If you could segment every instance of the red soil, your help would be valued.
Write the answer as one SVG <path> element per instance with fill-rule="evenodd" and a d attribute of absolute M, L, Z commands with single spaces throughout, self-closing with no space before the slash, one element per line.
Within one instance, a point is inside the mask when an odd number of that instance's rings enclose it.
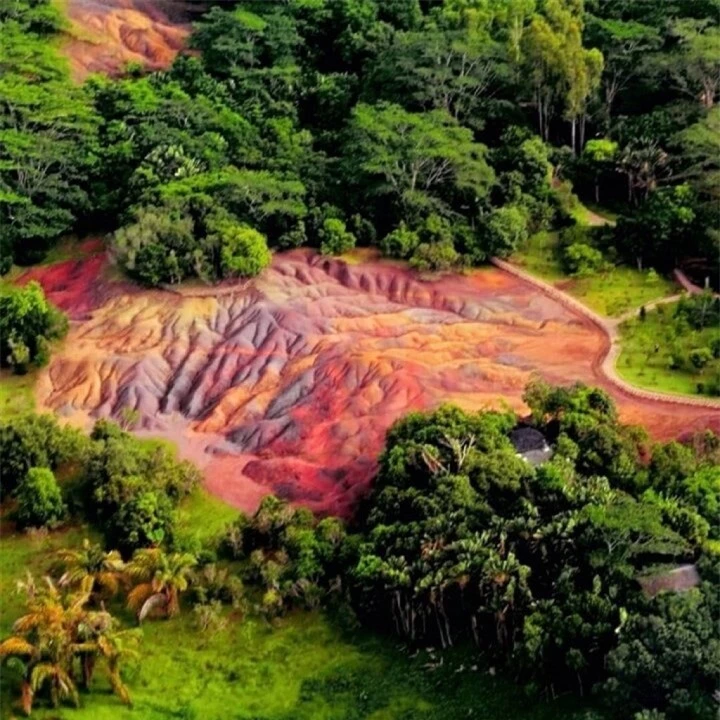
<path fill-rule="evenodd" d="M 136 408 L 142 416 L 142 431 L 176 440 L 183 454 L 202 465 L 211 492 L 251 511 L 263 494 L 273 492 L 321 511 L 348 514 L 359 496 L 367 490 L 388 425 L 408 410 L 430 408 L 449 400 L 471 410 L 505 403 L 522 412 L 522 389 L 535 370 L 554 383 L 580 381 L 606 386 L 616 398 L 624 420 L 645 425 L 656 438 L 674 438 L 708 426 L 720 431 L 720 413 L 712 409 L 639 400 L 608 387 L 597 366 L 605 351 L 606 338 L 597 328 L 517 278 L 494 268 L 425 282 L 398 266 L 377 262 L 350 265 L 299 251 L 277 256 L 272 267 L 255 280 L 209 293 L 142 292 L 123 284 L 103 281 L 99 256 L 33 271 L 53 299 L 76 317 L 67 342 L 40 377 L 37 393 L 40 404 L 82 424 L 102 416 L 118 416 L 125 406 Z"/>
<path fill-rule="evenodd" d="M 78 80 L 82 80 L 90 73 L 97 72 L 113 74 L 117 72 L 129 61 L 138 62 L 153 70 L 167 68 L 184 44 L 190 28 L 176 10 L 182 3 L 163 2 L 159 0 L 68 0 L 67 14 L 73 26 L 63 50 L 69 59 L 73 76 Z"/>

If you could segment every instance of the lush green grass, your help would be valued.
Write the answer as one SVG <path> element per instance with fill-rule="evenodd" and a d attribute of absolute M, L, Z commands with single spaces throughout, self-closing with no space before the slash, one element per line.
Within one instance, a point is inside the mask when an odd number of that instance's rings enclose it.
<path fill-rule="evenodd" d="M 3 531 L 0 535 L 0 636 L 4 637 L 9 634 L 14 620 L 22 613 L 24 606 L 24 597 L 17 592 L 16 584 L 18 580 L 24 579 L 28 571 L 39 577 L 46 573 L 52 561 L 53 553 L 60 548 L 79 545 L 84 537 L 92 537 L 92 533 L 87 528 L 79 527 L 49 532 L 45 531 L 19 534 L 8 533 L 9 524 L 6 511 L 0 519 L 0 527 Z"/>
<path fill-rule="evenodd" d="M 35 380 L 35 373 L 29 373 L 25 375 L 15 375 L 9 370 L 0 370 L 0 421 L 8 420 L 33 411 L 35 407 L 33 388 Z"/>
<path fill-rule="evenodd" d="M 210 541 L 220 536 L 228 525 L 238 516 L 239 511 L 210 494 L 203 488 L 199 488 L 183 501 L 177 511 L 177 522 L 176 529 L 179 541 L 184 546 L 193 547 L 194 545 L 211 544 Z"/>
<path fill-rule="evenodd" d="M 140 659 L 126 664 L 125 676 L 133 697 L 133 709 L 122 707 L 98 674 L 92 695 L 84 695 L 81 709 L 51 709 L 39 703 L 32 717 L 75 720 L 156 720 L 175 718 L 282 720 L 433 720 L 476 718 L 484 720 L 568 720 L 584 716 L 570 697 L 551 705 L 523 695 L 522 691 L 507 681 L 478 669 L 473 658 L 464 649 L 447 658 L 441 667 L 433 667 L 438 660 L 423 650 L 412 658 L 391 639 L 349 629 L 354 623 L 318 612 L 296 612 L 271 624 L 254 616 L 244 618 L 228 613 L 226 627 L 210 636 L 202 636 L 193 625 L 193 613 L 186 607 L 180 618 L 144 623 Z M 9 632 L 13 619 L 22 613 L 22 599 L 13 589 L 28 569 L 39 575 L 45 571 L 56 548 L 79 543 L 86 533 L 83 529 L 70 529 L 43 536 L 10 535 L 0 543 L 0 626 L 3 636 Z M 186 522 L 206 520 L 213 503 L 195 498 L 187 508 Z M 12 717 L 12 673 L 7 672 L 2 689 L 2 718 Z M 129 625 L 131 619 L 121 610 L 117 611 Z"/>
<path fill-rule="evenodd" d="M 701 331 L 696 331 L 686 326 L 682 333 L 678 334 L 677 325 L 671 321 L 675 305 L 671 304 L 647 313 L 645 321 L 637 319 L 627 321 L 620 327 L 622 348 L 616 367 L 618 374 L 627 381 L 639 386 L 658 391 L 688 394 L 698 394 L 698 385 L 711 370 L 707 368 L 702 372 L 670 368 L 673 345 L 681 347 L 686 354 L 694 349 L 708 346 L 711 338 L 718 335 L 719 330 L 715 328 L 707 328 Z"/>
<path fill-rule="evenodd" d="M 573 278 L 565 274 L 556 256 L 556 250 L 559 239 L 558 232 L 542 232 L 531 237 L 525 247 L 511 259 L 532 274 L 557 286 L 583 302 L 593 310 L 604 315 L 616 316 L 654 300 L 673 294 L 676 290 L 675 284 L 652 272 L 646 273 L 627 267 L 615 267 L 607 272 L 597 273 L 589 277 Z"/>

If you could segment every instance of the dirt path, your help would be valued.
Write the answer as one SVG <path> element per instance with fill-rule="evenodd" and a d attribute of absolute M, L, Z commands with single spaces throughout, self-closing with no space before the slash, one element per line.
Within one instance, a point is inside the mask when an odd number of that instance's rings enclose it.
<path fill-rule="evenodd" d="M 494 258 L 490 261 L 496 266 L 533 286 L 570 309 L 582 315 L 603 331 L 607 341 L 600 358 L 593 365 L 594 369 L 608 382 L 628 395 L 645 400 L 658 401 L 680 405 L 709 408 L 720 410 L 720 400 L 644 390 L 627 382 L 617 374 L 616 363 L 621 351 L 619 328 L 622 323 L 638 314 L 639 308 L 633 309 L 616 318 L 609 318 L 593 311 L 569 294 L 505 261 Z M 683 295 L 675 295 L 644 304 L 648 311 L 660 305 L 679 300 Z"/>

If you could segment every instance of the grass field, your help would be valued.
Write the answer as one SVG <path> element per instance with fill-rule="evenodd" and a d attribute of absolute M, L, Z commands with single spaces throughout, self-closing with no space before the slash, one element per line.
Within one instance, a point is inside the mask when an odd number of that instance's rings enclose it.
<path fill-rule="evenodd" d="M 620 327 L 622 350 L 616 365 L 617 372 L 625 380 L 641 387 L 666 392 L 698 395 L 698 386 L 712 370 L 709 366 L 702 372 L 692 372 L 686 369 L 671 369 L 672 351 L 673 345 L 682 347 L 685 353 L 689 353 L 692 349 L 709 346 L 711 337 L 719 335 L 720 329 L 707 328 L 701 331 L 696 331 L 689 328 L 679 336 L 675 326 L 670 320 L 675 305 L 667 305 L 659 311 L 655 310 L 647 313 L 645 321 L 629 320 Z"/>
<path fill-rule="evenodd" d="M 425 650 L 412 657 L 393 640 L 358 630 L 353 622 L 318 612 L 295 612 L 270 624 L 261 618 L 227 615 L 227 626 L 211 636 L 201 635 L 194 627 L 191 611 L 185 607 L 181 617 L 144 623 L 140 659 L 126 664 L 125 676 L 133 697 L 133 708 L 122 707 L 98 674 L 92 694 L 82 696 L 82 707 L 53 709 L 39 704 L 33 716 L 41 719 L 96 720 L 160 720 L 168 718 L 222 720 L 233 718 L 248 720 L 451 720 L 469 718 L 488 720 L 581 720 L 584 712 L 569 698 L 551 705 L 523 695 L 522 691 L 504 679 L 473 668 L 476 661 L 466 650 L 459 650 L 436 669 L 431 655 Z M 23 609 L 22 597 L 15 592 L 16 581 L 23 578 L 27 569 L 40 576 L 50 564 L 55 549 L 79 544 L 88 531 L 82 527 L 37 535 L 9 535 L 0 542 L 0 632 L 6 636 Z M 188 526 L 207 521 L 213 513 L 216 528 L 221 514 L 213 499 L 197 497 L 186 503 L 184 521 Z M 0 697 L 3 719 L 12 717 L 12 672 L 6 672 Z M 122 609 L 115 609 L 128 625 L 133 622 Z"/>
<path fill-rule="evenodd" d="M 609 271 L 598 273 L 588 277 L 574 278 L 565 274 L 556 256 L 555 252 L 559 239 L 558 232 L 541 232 L 531 237 L 525 247 L 510 259 L 529 272 L 557 286 L 583 302 L 594 311 L 609 316 L 618 316 L 627 311 L 659 298 L 673 294 L 677 289 L 674 283 L 653 273 L 644 273 L 628 267 L 615 267 Z"/>
<path fill-rule="evenodd" d="M 25 375 L 13 375 L 11 370 L 2 369 L 0 373 L 0 421 L 9 420 L 34 410 L 35 404 L 33 389 L 35 378 L 35 373 L 29 373 Z"/>

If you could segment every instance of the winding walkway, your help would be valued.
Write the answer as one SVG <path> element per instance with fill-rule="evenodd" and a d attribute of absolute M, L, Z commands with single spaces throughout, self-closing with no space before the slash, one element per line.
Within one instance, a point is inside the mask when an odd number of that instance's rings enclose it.
<path fill-rule="evenodd" d="M 621 351 L 621 345 L 619 335 L 619 326 L 625 321 L 637 315 L 639 308 L 627 312 L 617 318 L 610 318 L 595 312 L 574 297 L 552 285 L 499 258 L 492 258 L 491 263 L 500 269 L 511 274 L 538 289 L 570 310 L 579 314 L 587 319 L 602 331 L 606 339 L 604 351 L 596 364 L 596 370 L 610 383 L 625 393 L 641 399 L 660 401 L 680 405 L 705 407 L 720 410 L 720 400 L 646 390 L 631 384 L 621 378 L 617 373 L 616 364 Z M 684 295 L 678 294 L 645 304 L 645 309 L 650 310 L 662 304 L 670 303 L 678 300 Z"/>

